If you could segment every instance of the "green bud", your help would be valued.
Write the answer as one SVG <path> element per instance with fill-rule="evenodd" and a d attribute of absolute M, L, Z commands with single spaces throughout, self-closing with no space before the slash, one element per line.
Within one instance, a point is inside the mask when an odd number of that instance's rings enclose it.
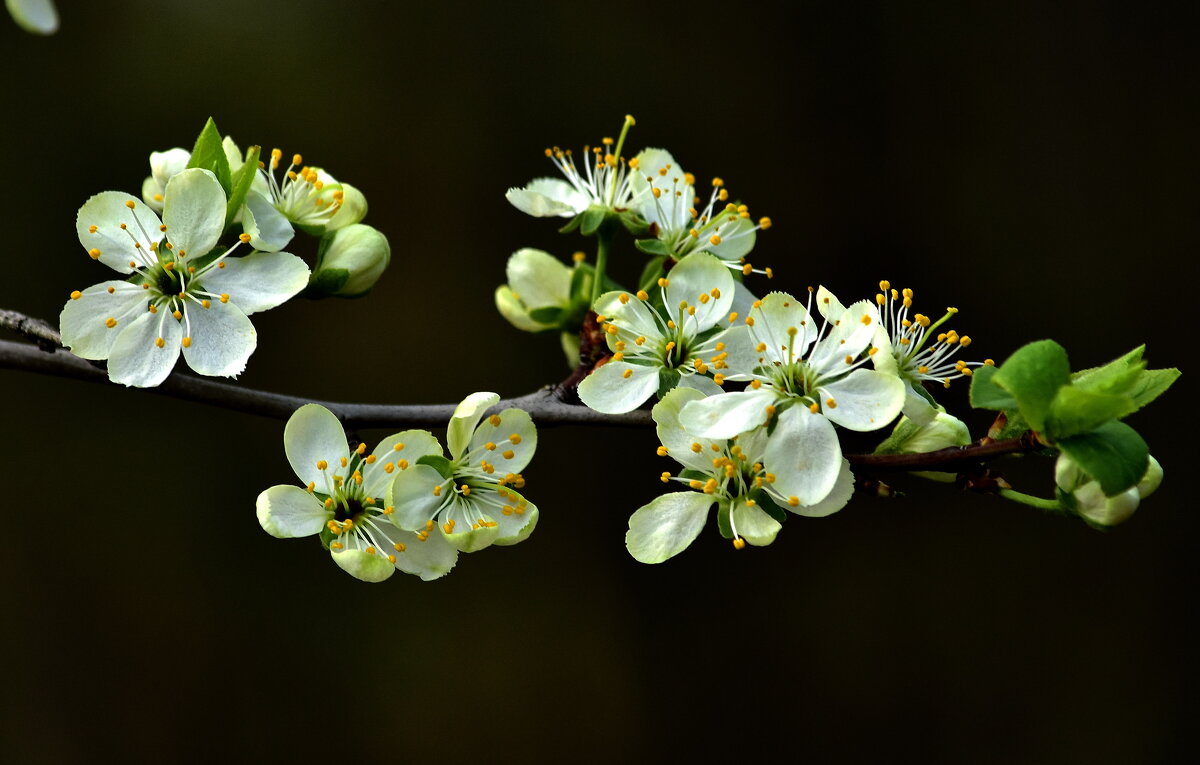
<path fill-rule="evenodd" d="M 1055 470 L 1055 480 L 1064 504 L 1094 526 L 1112 526 L 1124 522 L 1136 511 L 1141 499 L 1155 491 L 1163 478 L 1162 466 L 1152 456 L 1145 475 L 1138 485 L 1112 496 L 1105 495 L 1099 483 L 1086 473 L 1065 453 L 1060 453 Z"/>
<path fill-rule="evenodd" d="M 943 411 L 938 411 L 926 425 L 918 425 L 907 417 L 902 417 L 887 440 L 882 443 L 875 451 L 879 454 L 920 453 L 931 452 L 954 446 L 966 446 L 971 440 L 967 426 L 959 419 Z"/>
<path fill-rule="evenodd" d="M 322 239 L 316 265 L 310 280 L 309 295 L 315 297 L 358 297 L 370 290 L 386 268 L 390 260 L 390 247 L 385 236 L 374 227 L 356 223 L 326 234 Z"/>
<path fill-rule="evenodd" d="M 325 226 L 325 232 L 337 231 L 359 223 L 363 220 L 368 210 L 368 205 L 364 195 L 358 189 L 347 183 L 340 183 L 340 189 L 343 194 L 341 207 Z"/>

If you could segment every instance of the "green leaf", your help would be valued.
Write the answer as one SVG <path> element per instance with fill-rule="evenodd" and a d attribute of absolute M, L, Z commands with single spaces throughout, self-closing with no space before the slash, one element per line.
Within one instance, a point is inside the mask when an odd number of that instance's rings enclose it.
<path fill-rule="evenodd" d="M 231 171 L 224 150 L 221 137 L 211 116 L 198 138 L 194 147 L 187 167 L 205 169 L 213 172 L 228 197 L 231 195 L 232 187 Z"/>
<path fill-rule="evenodd" d="M 1051 340 L 1043 340 L 1028 344 L 1017 350 L 992 376 L 992 381 L 1013 395 L 1023 416 L 1035 430 L 1042 431 L 1045 426 L 1045 417 L 1054 398 L 1060 388 L 1070 383 L 1070 369 L 1066 352 L 1059 344 Z"/>
<path fill-rule="evenodd" d="M 1164 368 L 1166 369 L 1144 370 L 1128 392 L 1135 405 L 1135 411 L 1151 402 L 1167 390 L 1181 374 L 1177 368 Z"/>
<path fill-rule="evenodd" d="M 1145 442 L 1134 429 L 1121 422 L 1110 421 L 1090 432 L 1063 439 L 1056 445 L 1077 463 L 1081 469 L 1100 483 L 1101 488 L 1107 496 L 1114 496 L 1136 485 L 1146 473 L 1149 463 L 1149 451 Z"/>
<path fill-rule="evenodd" d="M 969 396 L 971 406 L 975 408 L 997 410 L 1014 409 L 1018 406 L 1016 399 L 1009 393 L 997 385 L 993 379 L 998 368 L 991 366 L 982 366 L 974 370 L 971 382 Z"/>
<path fill-rule="evenodd" d="M 645 239 L 637 239 L 634 243 L 636 248 L 640 251 L 650 255 L 665 256 L 673 254 L 671 250 L 664 242 L 656 238 L 647 238 Z"/>
<path fill-rule="evenodd" d="M 638 281 L 639 286 L 639 290 L 650 292 L 657 284 L 657 280 L 664 275 L 663 263 L 665 262 L 666 257 L 656 257 L 647 262 Z"/>
<path fill-rule="evenodd" d="M 569 233 L 579 228 L 582 220 L 582 213 L 572 218 L 568 223 L 559 229 L 559 233 Z"/>
<path fill-rule="evenodd" d="M 1119 419 L 1136 410 L 1136 406 L 1130 396 L 1086 390 L 1067 384 L 1059 389 L 1048 410 L 1045 423 L 1045 433 L 1050 439 L 1055 440 L 1089 432 L 1110 420 Z"/>
<path fill-rule="evenodd" d="M 350 276 L 350 272 L 346 269 L 335 269 L 325 268 L 312 273 L 307 287 L 304 296 L 310 298 L 321 298 L 331 296 L 344 286 Z"/>
<path fill-rule="evenodd" d="M 226 220 L 226 226 L 231 224 L 243 205 L 247 194 L 258 171 L 258 163 L 261 150 L 259 146 L 252 146 L 247 151 L 245 161 L 237 173 L 233 175 L 231 180 L 232 188 L 228 201 Z"/>
<path fill-rule="evenodd" d="M 1145 346 L 1138 347 L 1121 357 L 1100 367 L 1083 370 L 1071 376 L 1076 387 L 1103 393 L 1126 394 L 1134 401 L 1134 407 L 1130 413 L 1147 405 L 1168 389 L 1180 375 L 1179 370 L 1174 368 L 1147 370 L 1142 356 Z"/>
<path fill-rule="evenodd" d="M 445 479 L 451 478 L 453 474 L 453 470 L 452 463 L 446 458 L 440 455 L 424 455 L 417 460 L 417 464 L 422 464 L 427 465 L 433 468 Z"/>
<path fill-rule="evenodd" d="M 591 287 L 594 276 L 594 268 L 588 263 L 578 263 L 572 271 L 569 289 L 570 302 L 575 303 L 586 303 L 590 302 Z"/>
<path fill-rule="evenodd" d="M 580 231 L 584 236 L 592 236 L 600 227 L 604 223 L 609 211 L 608 208 L 596 205 L 592 205 L 581 214 Z"/>
<path fill-rule="evenodd" d="M 540 324 L 557 325 L 564 313 L 564 308 L 557 306 L 545 306 L 529 311 L 529 317 Z"/>

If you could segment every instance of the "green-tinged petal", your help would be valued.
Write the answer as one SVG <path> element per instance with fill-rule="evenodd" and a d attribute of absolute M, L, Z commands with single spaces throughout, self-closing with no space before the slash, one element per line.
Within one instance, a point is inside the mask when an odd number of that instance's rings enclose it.
<path fill-rule="evenodd" d="M 285 215 L 275 208 L 267 197 L 252 190 L 247 194 L 243 211 L 243 229 L 251 238 L 251 244 L 256 250 L 272 252 L 281 250 L 290 242 L 294 235 L 293 227 Z"/>
<path fill-rule="evenodd" d="M 477 392 L 469 395 L 457 406 L 448 425 L 447 432 L 447 445 L 452 459 L 456 460 L 461 456 L 468 445 L 476 427 L 485 412 L 496 404 L 500 399 L 498 394 L 490 392 Z"/>
<path fill-rule="evenodd" d="M 660 496 L 633 513 L 629 520 L 629 529 L 626 535 L 626 546 L 633 558 L 641 562 L 651 564 L 663 562 L 686 549 L 699 534 L 706 522 L 709 509 L 715 501 L 711 495 L 695 492 L 679 492 Z"/>
<path fill-rule="evenodd" d="M 209 301 L 209 308 L 191 304 L 185 308 L 186 331 L 190 331 L 190 343 L 185 342 L 183 353 L 187 364 L 199 374 L 214 376 L 233 377 L 244 371 L 248 359 L 257 346 L 257 335 L 253 325 L 242 310 L 231 302 L 223 303 L 219 301 Z"/>
<path fill-rule="evenodd" d="M 333 516 L 314 495 L 299 487 L 286 485 L 278 485 L 261 492 L 256 501 L 257 517 L 263 529 L 273 536 L 280 538 L 302 537 L 319 533 L 325 525 Z"/>
<path fill-rule="evenodd" d="M 212 172 L 199 168 L 190 168 L 177 173 L 166 183 L 163 216 L 167 237 L 181 257 L 197 257 L 205 255 L 215 247 L 224 228 L 226 211 L 226 195 L 220 183 Z"/>
<path fill-rule="evenodd" d="M 299 293 L 308 284 L 309 270 L 304 261 L 294 255 L 283 252 L 256 252 L 244 257 L 230 257 L 223 260 L 224 268 L 210 268 L 201 278 L 201 285 L 207 291 L 218 294 L 228 294 L 230 302 L 235 304 L 247 315 L 274 308 Z"/>
<path fill-rule="evenodd" d="M 376 498 L 384 497 L 389 485 L 398 471 L 402 472 L 416 464 L 420 457 L 428 455 L 442 455 L 443 451 L 440 443 L 430 432 L 422 430 L 407 430 L 389 436 L 380 441 L 371 454 L 370 462 L 361 468 L 364 477 L 363 490 L 365 495 Z"/>
<path fill-rule="evenodd" d="M 665 289 L 665 300 L 666 310 L 671 317 L 680 322 L 679 306 L 683 301 L 697 309 L 694 317 L 683 316 L 684 328 L 692 327 L 697 332 L 706 330 L 727 317 L 734 295 L 734 280 L 730 271 L 719 259 L 708 253 L 697 252 L 684 257 L 668 274 L 668 283 Z"/>
<path fill-rule="evenodd" d="M 815 505 L 828 497 L 836 484 L 843 460 L 837 435 L 832 424 L 825 418 L 803 406 L 793 406 L 779 416 L 779 421 L 767 444 L 763 460 L 765 469 L 777 476 L 773 488 L 785 497 L 796 497 L 801 505 Z"/>
<path fill-rule="evenodd" d="M 775 539 L 782 526 L 756 503 L 752 505 L 744 498 L 739 498 L 733 502 L 731 510 L 731 524 L 737 535 L 743 537 L 749 544 L 757 546 L 765 546 L 771 544 Z"/>
<path fill-rule="evenodd" d="M 762 299 L 758 308 L 752 309 L 748 318 L 752 321 L 750 335 L 756 344 L 760 343 L 766 347 L 758 353 L 763 363 L 779 362 L 783 364 L 789 364 L 804 357 L 809 346 L 816 337 L 820 329 L 820 322 L 809 315 L 804 305 L 789 294 L 780 292 L 771 292 Z"/>
<path fill-rule="evenodd" d="M 501 476 L 510 473 L 519 473 L 528 465 L 537 448 L 537 431 L 529 414 L 522 409 L 509 408 L 480 422 L 471 438 L 469 450 L 471 466 L 479 466 L 484 459 L 494 467 L 496 474 Z"/>
<path fill-rule="evenodd" d="M 682 409 L 691 402 L 703 400 L 706 395 L 694 389 L 680 387 L 670 391 L 653 407 L 652 416 L 656 424 L 656 431 L 661 443 L 667 450 L 668 455 L 685 467 L 704 472 L 711 472 L 712 468 L 711 460 L 714 453 L 710 448 L 714 443 L 720 448 L 725 447 L 725 439 L 713 440 L 693 435 L 680 423 L 679 416 Z"/>
<path fill-rule="evenodd" d="M 1144 499 L 1156 491 L 1160 486 L 1164 476 L 1164 471 L 1161 465 L 1153 456 L 1149 456 L 1148 461 L 1148 468 L 1146 473 L 1141 480 L 1135 487 L 1139 493 L 1141 499 Z"/>
<path fill-rule="evenodd" d="M 508 285 L 501 285 L 496 289 L 494 297 L 496 307 L 499 313 L 516 328 L 528 332 L 538 332 L 550 329 L 557 325 L 549 324 L 544 324 L 531 318 L 529 310 L 516 296 Z"/>
<path fill-rule="evenodd" d="M 341 461 L 349 458 L 349 451 L 342 425 L 336 416 L 326 408 L 317 404 L 306 404 L 295 411 L 285 425 L 284 446 L 289 463 L 304 485 L 314 484 L 316 491 L 328 494 L 332 493 L 334 487 L 332 476 L 336 473 L 346 477 L 345 468 L 341 466 Z M 326 468 L 320 468 L 318 463 L 324 463 Z"/>
<path fill-rule="evenodd" d="M 902 380 L 905 386 L 905 398 L 902 413 L 915 424 L 921 426 L 926 425 L 933 421 L 938 411 L 925 397 L 918 394 L 912 386 L 921 384 Z M 877 364 L 875 370 L 888 375 L 887 371 L 881 370 Z"/>
<path fill-rule="evenodd" d="M 59 18 L 54 3 L 50 0 L 5 0 L 7 8 L 15 22 L 26 31 L 34 34 L 49 35 L 55 33 L 59 27 Z"/>
<path fill-rule="evenodd" d="M 418 576 L 425 581 L 432 581 L 448 573 L 455 565 L 458 555 L 458 550 L 445 541 L 443 535 L 436 533 L 421 535 L 386 524 L 378 524 L 371 532 L 385 538 L 390 547 L 385 553 L 396 557 L 395 567 L 405 573 Z"/>
<path fill-rule="evenodd" d="M 80 243 L 93 257 L 116 271 L 126 274 L 134 271 L 129 262 L 144 264 L 153 257 L 149 252 L 149 243 L 161 239 L 161 221 L 152 209 L 130 194 L 114 191 L 107 191 L 90 197 L 78 211 L 76 227 Z M 137 248 L 134 242 L 139 242 L 143 247 Z"/>
<path fill-rule="evenodd" d="M 621 361 L 609 361 L 596 369 L 578 385 L 578 393 L 584 404 L 597 411 L 609 414 L 625 413 L 637 408 L 657 392 L 659 383 L 659 367 L 634 365 Z"/>
<path fill-rule="evenodd" d="M 888 333 L 882 322 L 875 323 L 875 330 L 870 343 L 878 350 L 870 356 L 875 370 L 886 374 L 899 375 L 899 367 L 895 350 Z"/>
<path fill-rule="evenodd" d="M 604 292 L 595 302 L 594 309 L 598 315 L 603 316 L 614 326 L 627 334 L 626 343 L 639 336 L 645 336 L 652 346 L 662 335 L 662 331 L 651 310 L 644 301 L 640 300 L 632 293 L 621 291 Z"/>
<path fill-rule="evenodd" d="M 724 393 L 724 389 L 707 376 L 699 374 L 683 374 L 677 384 L 677 387 L 688 388 L 699 391 L 707 396 L 714 396 Z"/>
<path fill-rule="evenodd" d="M 473 497 L 461 497 L 451 505 L 444 509 L 438 520 L 442 535 L 449 544 L 461 552 L 473 552 L 481 550 L 493 544 L 501 534 L 501 529 L 490 513 L 491 507 Z"/>
<path fill-rule="evenodd" d="M 381 582 L 387 579 L 394 573 L 396 569 L 386 556 L 378 551 L 372 554 L 362 550 L 331 550 L 331 555 L 336 564 L 345 571 L 359 580 L 367 582 Z"/>
<path fill-rule="evenodd" d="M 587 208 L 589 204 L 589 199 L 564 180 L 552 178 L 540 178 L 532 181 L 523 188 L 510 188 L 505 195 L 507 200 L 515 207 L 523 212 L 536 217 L 571 217 Z"/>
<path fill-rule="evenodd" d="M 787 503 L 776 501 L 779 505 L 796 514 L 807 517 L 824 517 L 836 512 L 845 506 L 853 495 L 855 490 L 854 477 L 848 461 L 842 458 L 840 470 L 832 490 L 823 500 L 812 505 L 801 505 L 794 507 Z"/>
<path fill-rule="evenodd" d="M 735 220 L 722 223 L 715 232 L 720 238 L 719 244 L 712 244 L 711 239 L 702 246 L 704 250 L 713 254 L 725 262 L 738 262 L 753 249 L 756 239 L 756 224 L 749 219 L 735 216 Z"/>
<path fill-rule="evenodd" d="M 107 359 L 119 333 L 142 313 L 149 309 L 145 290 L 123 281 L 108 281 L 89 287 L 81 292 L 79 297 L 68 300 L 60 315 L 60 328 L 63 344 L 75 354 L 85 359 Z M 110 327 L 108 319 L 113 319 L 115 323 Z"/>
<path fill-rule="evenodd" d="M 230 136 L 225 136 L 222 141 L 222 148 L 230 168 L 231 174 L 236 174 L 241 167 L 245 163 L 245 158 L 240 149 Z"/>
<path fill-rule="evenodd" d="M 855 431 L 871 431 L 887 426 L 899 415 L 905 400 L 905 386 L 899 379 L 873 370 L 860 368 L 843 378 L 820 387 L 822 414 L 837 424 Z M 834 405 L 829 404 L 830 399 L 834 400 Z"/>
<path fill-rule="evenodd" d="M 182 331 L 181 324 L 165 311 L 155 313 L 145 312 L 135 319 L 118 335 L 110 351 L 108 365 L 109 378 L 114 382 L 137 387 L 151 387 L 160 384 L 171 372 L 179 356 L 181 349 Z"/>
<path fill-rule="evenodd" d="M 834 294 L 822 285 L 818 287 L 816 295 L 816 306 L 821 316 L 833 321 L 841 317 L 845 313 L 846 308 Z"/>
<path fill-rule="evenodd" d="M 413 463 L 407 469 L 398 471 L 386 491 L 386 506 L 395 508 L 391 517 L 394 525 L 406 530 L 418 532 L 428 529 L 427 523 L 435 517 L 444 503 L 449 500 L 449 493 L 454 490 L 435 469 L 427 465 Z"/>
<path fill-rule="evenodd" d="M 339 230 L 362 221 L 368 211 L 367 200 L 360 190 L 347 183 L 341 183 L 337 185 L 342 193 L 342 202 L 337 211 L 325 226 L 326 232 Z M 332 198 L 332 190 L 323 197 Z"/>
<path fill-rule="evenodd" d="M 517 492 L 507 487 L 500 487 L 496 496 L 485 493 L 479 496 L 480 501 L 496 503 L 487 510 L 498 526 L 499 532 L 493 544 L 504 546 L 514 545 L 528 538 L 535 528 L 539 517 L 538 508 Z"/>
<path fill-rule="evenodd" d="M 760 390 L 751 390 L 714 396 L 688 403 L 680 412 L 680 422 L 687 431 L 697 436 L 716 439 L 728 439 L 766 423 L 768 418 L 766 407 L 775 403 L 778 397 L 774 391 L 765 388 Z"/>
<path fill-rule="evenodd" d="M 1120 524 L 1133 515 L 1140 503 L 1140 495 L 1136 487 L 1130 488 L 1112 497 L 1106 496 L 1099 483 L 1094 480 L 1074 490 L 1075 511 L 1093 526 L 1111 526 Z"/>
<path fill-rule="evenodd" d="M 511 254 L 506 266 L 506 276 L 508 285 L 517 295 L 519 300 L 530 309 L 548 306 L 562 306 L 569 302 L 572 270 L 553 256 L 541 250 L 525 248 Z"/>

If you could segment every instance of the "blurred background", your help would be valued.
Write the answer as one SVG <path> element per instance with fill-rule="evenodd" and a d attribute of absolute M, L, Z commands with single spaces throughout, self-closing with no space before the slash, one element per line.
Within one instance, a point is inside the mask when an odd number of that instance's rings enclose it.
<path fill-rule="evenodd" d="M 817 761 L 1036 762 L 1166 762 L 1182 759 L 1195 716 L 1195 521 L 1188 352 L 1197 234 L 1197 20 L 1145 3 L 1070 3 L 1014 9 L 986 3 L 797 3 L 785 11 L 741 5 L 457 3 L 173 2 L 61 3 L 62 31 L 43 40 L 0 18 L 9 74 L 1 91 L 4 229 L 0 305 L 55 321 L 68 292 L 109 276 L 81 252 L 73 227 L 77 207 L 101 189 L 139 192 L 150 151 L 189 146 L 209 115 L 242 145 L 280 146 L 362 189 L 393 247 L 393 265 L 367 299 L 292 303 L 254 318 L 261 343 L 240 383 L 308 397 L 379 402 L 452 402 L 477 389 L 518 395 L 565 376 L 556 337 L 519 334 L 491 306 L 509 252 L 534 245 L 568 258 L 582 242 L 508 206 L 503 191 L 551 171 L 542 148 L 593 144 L 635 114 L 630 147 L 665 146 L 701 180 L 717 175 L 775 227 L 760 236 L 753 261 L 775 267 L 774 289 L 823 283 L 841 295 L 870 295 L 881 277 L 915 289 L 919 310 L 955 305 L 977 355 L 1002 359 L 1026 341 L 1052 336 L 1069 350 L 1074 368 L 1096 365 L 1146 341 L 1152 366 L 1184 366 L 1185 378 L 1154 407 L 1131 418 L 1167 471 L 1164 486 L 1127 524 L 1108 533 L 989 497 L 910 482 L 908 498 L 859 498 L 827 520 L 792 519 L 771 548 L 735 551 L 711 529 L 668 565 L 640 566 L 622 549 L 627 516 L 661 489 L 651 431 L 545 429 L 526 492 L 543 509 L 538 531 L 523 545 L 463 557 L 450 576 L 428 584 L 402 574 L 381 585 L 360 584 L 335 567 L 314 540 L 272 540 L 256 523 L 253 499 L 266 486 L 294 481 L 282 452 L 282 423 L 127 390 L 0 371 L 0 462 L 8 479 L 3 520 L 13 535 L 0 563 L 4 687 L 0 694 L 0 737 L 7 762 L 301 760 L 340 755 L 357 760 L 655 760 L 704 752 L 743 759 L 816 757 Z M 1006 467 L 1031 492 L 1049 491 L 1050 463 Z M 635 279 L 643 259 L 625 242 L 613 262 L 616 278 Z M 965 385 L 945 400 L 980 433 L 991 417 L 966 410 Z M 312 239 L 293 249 L 312 260 Z"/>

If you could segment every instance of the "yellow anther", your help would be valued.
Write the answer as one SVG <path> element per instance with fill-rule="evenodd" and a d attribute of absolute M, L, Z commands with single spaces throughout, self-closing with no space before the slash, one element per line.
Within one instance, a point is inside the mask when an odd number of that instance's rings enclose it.
<path fill-rule="evenodd" d="M 765 412 L 768 419 L 775 416 L 777 410 L 774 405 L 767 405 L 765 408 Z"/>
<path fill-rule="evenodd" d="M 509 437 L 509 441 L 514 445 L 518 445 L 523 441 L 522 436 L 516 433 L 512 433 Z"/>
<path fill-rule="evenodd" d="M 636 294 L 636 296 L 639 300 L 644 301 L 648 300 L 649 296 L 644 290 L 639 290 Z"/>
<path fill-rule="evenodd" d="M 644 336 L 640 336 L 635 339 L 635 344 L 639 346 L 643 345 L 646 341 L 646 339 Z"/>
<path fill-rule="evenodd" d="M 773 225 L 772 220 L 768 217 L 764 216 L 759 219 L 759 227 L 764 230 L 769 229 Z"/>
<path fill-rule="evenodd" d="M 619 329 L 614 325 L 610 323 L 605 326 L 605 331 L 607 334 L 614 335 L 618 333 Z"/>
<path fill-rule="evenodd" d="M 883 306 L 886 302 L 886 297 L 883 293 L 878 293 L 875 298 L 878 305 Z"/>
<path fill-rule="evenodd" d="M 503 457 L 510 460 L 514 458 L 515 454 L 514 450 L 505 450 L 502 454 Z"/>
<path fill-rule="evenodd" d="M 695 442 L 690 447 L 694 453 L 698 453 L 702 451 L 702 447 L 699 443 Z"/>
<path fill-rule="evenodd" d="M 853 362 L 853 357 L 850 355 L 846 355 L 843 361 L 847 364 L 852 364 Z"/>
<path fill-rule="evenodd" d="M 207 299 L 201 300 L 201 304 L 204 309 L 209 309 L 211 306 L 211 302 Z"/>
<path fill-rule="evenodd" d="M 669 353 L 671 351 L 676 347 L 676 343 L 674 341 L 670 341 L 665 345 L 664 350 Z"/>
<path fill-rule="evenodd" d="M 826 406 L 832 409 L 837 407 L 836 401 L 831 397 L 827 398 L 825 402 Z"/>
<path fill-rule="evenodd" d="M 724 181 L 719 177 L 714 177 L 712 181 L 712 186 L 718 188 L 724 185 Z"/>
<path fill-rule="evenodd" d="M 101 257 L 102 253 L 100 249 L 93 248 L 88 251 L 89 256 L 93 259 L 97 259 Z"/>
<path fill-rule="evenodd" d="M 576 251 L 572 256 L 574 263 L 582 263 L 586 258 L 585 252 L 580 251 Z"/>
<path fill-rule="evenodd" d="M 755 322 L 753 317 L 747 316 L 743 322 L 748 326 L 754 326 Z"/>
<path fill-rule="evenodd" d="M 339 461 L 342 467 L 346 467 L 348 463 L 348 461 L 346 457 L 342 457 Z"/>
<path fill-rule="evenodd" d="M 699 489 L 703 488 L 703 483 L 698 480 L 690 480 L 689 483 L 689 487 L 693 489 Z"/>
<path fill-rule="evenodd" d="M 765 343 L 761 342 L 755 347 L 755 352 L 761 353 L 765 352 L 767 347 Z"/>
<path fill-rule="evenodd" d="M 720 245 L 722 240 L 720 236 L 714 233 L 709 240 L 712 245 Z"/>
<path fill-rule="evenodd" d="M 658 287 L 664 288 L 669 285 L 669 279 L 664 277 L 660 277 L 657 281 Z"/>
<path fill-rule="evenodd" d="M 722 373 L 718 373 L 714 375 L 713 382 L 718 385 L 724 385 L 725 377 Z"/>
<path fill-rule="evenodd" d="M 622 374 L 623 379 L 629 379 L 632 375 L 634 370 L 630 369 L 626 369 Z"/>
<path fill-rule="evenodd" d="M 116 319 L 112 317 L 110 317 L 105 320 L 105 326 L 111 329 L 115 327 L 118 323 Z"/>
<path fill-rule="evenodd" d="M 488 442 L 484 444 L 485 450 L 490 451 L 494 451 L 498 446 L 493 442 Z"/>
<path fill-rule="evenodd" d="M 621 293 L 618 299 L 621 304 L 627 304 L 630 299 L 630 295 L 627 293 Z"/>
<path fill-rule="evenodd" d="M 135 208 L 135 204 L 133 200 L 128 200 L 124 203 L 126 207 L 131 210 Z"/>
<path fill-rule="evenodd" d="M 820 405 L 815 402 L 809 406 L 809 410 L 814 414 L 820 413 Z"/>
<path fill-rule="evenodd" d="M 989 366 L 995 366 L 995 363 L 993 359 L 988 358 L 983 361 L 984 365 Z"/>
<path fill-rule="evenodd" d="M 494 414 L 489 417 L 488 421 L 492 426 L 497 427 L 501 424 L 501 416 Z"/>
<path fill-rule="evenodd" d="M 625 350 L 626 346 L 625 341 L 616 341 L 614 344 L 615 350 L 619 352 Z"/>
<path fill-rule="evenodd" d="M 959 343 L 962 347 L 966 347 L 970 345 L 973 339 L 969 336 L 963 336 L 959 339 Z"/>
<path fill-rule="evenodd" d="M 704 485 L 703 489 L 704 493 L 709 494 L 713 494 L 716 490 L 718 485 L 716 479 L 710 478 Z"/>
<path fill-rule="evenodd" d="M 740 537 L 736 538 L 732 540 L 733 549 L 740 550 L 745 547 L 746 543 L 744 539 Z"/>
<path fill-rule="evenodd" d="M 874 356 L 878 351 L 878 347 L 872 347 L 867 350 L 868 356 Z"/>
<path fill-rule="evenodd" d="M 667 327 L 670 329 L 675 329 L 677 325 L 676 324 L 673 320 L 669 320 L 667 323 Z"/>
<path fill-rule="evenodd" d="M 759 379 L 755 379 L 750 382 L 749 388 L 756 390 L 762 387 L 762 383 Z"/>
<path fill-rule="evenodd" d="M 177 309 L 172 312 L 173 317 L 177 320 L 181 320 L 183 316 L 182 312 Z"/>
<path fill-rule="evenodd" d="M 766 267 L 763 271 L 768 279 L 773 279 L 773 269 L 770 267 Z"/>
<path fill-rule="evenodd" d="M 903 345 L 907 346 L 907 345 L 911 344 L 911 339 L 908 337 L 902 337 L 900 340 L 900 344 Z"/>
<path fill-rule="evenodd" d="M 753 268 L 751 264 L 747 263 L 741 268 L 743 275 L 748 276 L 753 272 Z"/>
<path fill-rule="evenodd" d="M 930 371 L 928 366 L 920 365 L 922 366 L 918 366 L 917 370 L 919 374 L 926 374 Z"/>
<path fill-rule="evenodd" d="M 728 321 L 731 323 L 735 322 L 739 315 L 738 312 L 732 312 L 729 314 Z"/>
<path fill-rule="evenodd" d="M 82 296 L 82 292 L 77 290 L 70 293 L 70 299 L 75 300 L 79 300 Z"/>
<path fill-rule="evenodd" d="M 405 459 L 398 459 L 395 464 L 398 468 L 402 470 L 406 470 L 409 466 L 409 462 Z"/>

